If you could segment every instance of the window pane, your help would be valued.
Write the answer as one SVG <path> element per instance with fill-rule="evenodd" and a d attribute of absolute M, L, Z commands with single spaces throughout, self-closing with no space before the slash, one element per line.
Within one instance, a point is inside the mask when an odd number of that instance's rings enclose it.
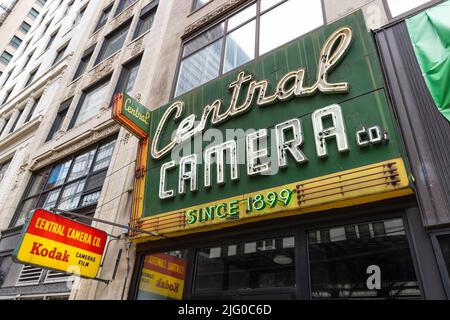
<path fill-rule="evenodd" d="M 254 19 L 253 21 L 234 31 L 227 36 L 226 43 L 225 55 L 224 68 L 223 72 L 226 72 L 235 68 L 249 61 L 254 58 L 255 50 L 255 35 L 256 23 Z"/>
<path fill-rule="evenodd" d="M 411 10 L 430 1 L 431 0 L 387 0 L 392 17 L 395 17 L 401 14 Z"/>
<path fill-rule="evenodd" d="M 197 250 L 197 254 L 195 278 L 195 291 L 198 292 L 215 290 L 220 291 L 243 289 L 268 288 L 275 287 L 294 287 L 296 283 L 295 268 L 295 264 L 294 237 L 287 237 L 285 238 L 270 239 L 258 241 Z"/>
<path fill-rule="evenodd" d="M 323 24 L 323 15 L 322 11 L 321 0 L 302 1 L 298 0 L 290 0 L 266 13 L 261 16 L 260 39 L 260 54 L 263 54 L 320 26 Z"/>
<path fill-rule="evenodd" d="M 50 170 L 51 169 L 48 169 L 41 171 L 38 173 L 33 175 L 33 181 L 29 191 L 27 194 L 27 196 L 39 195 L 44 188 L 47 182 L 48 177 Z"/>
<path fill-rule="evenodd" d="M 450 235 L 445 235 L 447 236 L 442 236 L 438 238 L 439 243 L 441 248 L 442 254 L 447 270 L 447 272 L 450 279 Z"/>
<path fill-rule="evenodd" d="M 187 250 L 182 250 L 163 253 L 148 255 L 145 257 L 142 272 L 140 276 L 139 286 L 137 298 L 139 300 L 181 300 L 183 297 L 183 291 L 186 274 Z M 163 282 L 164 286 L 161 286 L 161 275 L 164 275 L 165 278 Z"/>
<path fill-rule="evenodd" d="M 220 40 L 216 42 L 198 52 L 182 61 L 180 66 L 179 77 L 175 96 L 180 95 L 196 87 L 201 85 L 218 76 L 219 72 L 221 51 L 222 47 L 222 41 Z"/>
<path fill-rule="evenodd" d="M 253 5 L 241 11 L 230 18 L 228 22 L 228 30 L 231 30 L 238 26 L 246 21 L 247 21 L 256 16 L 256 4 Z"/>
<path fill-rule="evenodd" d="M 96 115 L 99 111 L 102 103 L 106 101 L 105 97 L 107 93 L 109 82 L 107 82 L 89 92 L 86 93 L 83 102 L 81 106 L 77 117 L 72 127 L 87 120 Z"/>
<path fill-rule="evenodd" d="M 96 203 L 97 203 L 100 197 L 101 191 L 98 191 L 93 193 L 85 195 L 82 200 L 81 207 L 83 207 L 95 204 Z"/>
<path fill-rule="evenodd" d="M 199 49 L 216 40 L 224 34 L 224 25 L 223 23 L 203 33 L 197 37 L 185 44 L 183 50 L 183 57 L 185 57 L 190 54 Z"/>
<path fill-rule="evenodd" d="M 201 7 L 207 3 L 211 1 L 212 0 L 195 0 L 194 9 L 195 10 Z"/>
<path fill-rule="evenodd" d="M 261 0 L 261 12 L 262 12 L 272 7 L 278 3 L 279 3 L 283 0 Z"/>
<path fill-rule="evenodd" d="M 115 141 L 112 141 L 100 147 L 94 164 L 93 171 L 94 172 L 108 167 L 110 163 L 113 152 L 114 151 Z"/>
<path fill-rule="evenodd" d="M 151 26 L 152 26 L 155 14 L 155 11 L 153 11 L 141 17 L 138 23 L 136 32 L 135 33 L 134 38 L 136 38 L 140 36 L 149 30 L 150 30 Z"/>
<path fill-rule="evenodd" d="M 68 180 L 69 181 L 79 178 L 88 174 L 95 154 L 95 149 L 76 157 Z"/>
<path fill-rule="evenodd" d="M 13 226 L 19 226 L 24 224 L 28 215 L 30 211 L 35 209 L 37 206 L 37 204 L 39 197 L 34 197 L 23 202 L 22 207 L 20 211 L 16 222 Z"/>
<path fill-rule="evenodd" d="M 82 180 L 71 184 L 67 185 L 64 189 L 63 193 L 62 193 L 60 201 L 58 205 L 58 208 L 62 210 L 71 210 L 77 208 L 83 191 L 86 180 Z"/>
<path fill-rule="evenodd" d="M 71 164 L 71 160 L 68 161 L 62 164 L 56 165 L 52 170 L 45 189 L 46 190 L 62 184 L 64 182 L 68 172 Z"/>
<path fill-rule="evenodd" d="M 55 207 L 57 201 L 61 190 L 61 188 L 57 188 L 59 189 L 54 190 L 43 195 L 42 195 L 38 205 L 39 208 L 47 209 L 48 210 L 54 207 Z"/>
<path fill-rule="evenodd" d="M 347 298 L 396 298 L 413 297 L 420 298 L 420 291 L 413 264 L 404 226 L 402 219 L 394 219 L 384 221 L 320 230 L 309 232 L 309 248 L 312 298 L 319 299 L 327 298 L 332 299 Z M 380 268 L 381 276 L 381 290 L 370 290 L 367 286 L 368 275 L 367 270 L 369 266 L 376 266 Z"/>
<path fill-rule="evenodd" d="M 97 63 L 101 62 L 101 61 L 110 56 L 121 49 L 125 41 L 129 27 L 129 22 L 127 25 L 113 32 L 113 34 L 107 36 L 103 45 L 103 47 L 97 60 Z"/>

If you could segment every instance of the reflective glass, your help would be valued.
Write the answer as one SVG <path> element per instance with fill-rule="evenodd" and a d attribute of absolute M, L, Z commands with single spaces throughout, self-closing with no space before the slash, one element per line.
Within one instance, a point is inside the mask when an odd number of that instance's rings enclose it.
<path fill-rule="evenodd" d="M 371 299 L 420 298 L 420 290 L 413 264 L 408 241 L 402 219 L 393 219 L 382 221 L 322 229 L 308 232 L 311 287 L 311 296 L 315 299 Z M 375 275 L 371 280 L 370 285 L 379 286 L 380 290 L 368 286 L 370 275 Z M 380 273 L 378 278 L 375 273 Z"/>
<path fill-rule="evenodd" d="M 115 144 L 115 140 L 110 142 L 100 147 L 93 167 L 93 172 L 106 168 L 109 166 L 114 149 Z"/>
<path fill-rule="evenodd" d="M 208 248 L 198 250 L 196 256 L 195 287 L 195 292 L 212 291 L 225 291 L 241 289 L 247 289 L 279 287 L 294 287 L 296 282 L 295 279 L 295 258 L 294 237 L 286 237 L 284 238 L 268 239 L 264 240 L 241 243 Z"/>
<path fill-rule="evenodd" d="M 411 10 L 430 1 L 431 0 L 387 0 L 388 4 L 392 17 L 395 17 L 401 14 Z"/>
<path fill-rule="evenodd" d="M 224 68 L 223 72 L 226 72 L 235 68 L 249 61 L 254 58 L 255 54 L 255 35 L 256 23 L 254 19 L 253 21 L 234 31 L 227 36 L 226 43 L 225 55 Z"/>
<path fill-rule="evenodd" d="M 62 210 L 70 210 L 78 207 L 78 204 L 82 194 L 86 180 L 80 180 L 80 181 L 70 184 L 65 187 L 63 192 L 59 203 L 58 208 Z"/>
<path fill-rule="evenodd" d="M 256 4 L 253 5 L 241 11 L 230 18 L 229 18 L 227 30 L 229 31 L 256 16 Z"/>
<path fill-rule="evenodd" d="M 73 126 L 83 122 L 91 118 L 96 115 L 99 111 L 102 103 L 106 101 L 105 97 L 107 93 L 109 82 L 105 82 L 105 83 L 91 91 L 87 92 L 79 111 L 78 115 L 75 122 Z"/>
<path fill-rule="evenodd" d="M 95 150 L 92 150 L 88 152 L 76 157 L 70 174 L 69 176 L 69 180 L 67 181 L 71 181 L 80 177 L 84 176 L 88 174 L 93 160 L 95 155 Z"/>
<path fill-rule="evenodd" d="M 284 0 L 261 0 L 261 12 L 262 12 L 272 7 L 278 3 L 279 3 Z"/>
<path fill-rule="evenodd" d="M 59 189 L 54 190 L 42 195 L 38 205 L 38 208 L 41 208 L 49 210 L 50 209 L 54 207 L 55 207 L 57 201 L 61 190 L 61 188 L 57 188 Z"/>
<path fill-rule="evenodd" d="M 222 44 L 222 40 L 219 40 L 182 61 L 181 63 L 178 81 L 175 96 L 180 95 L 213 79 L 219 75 L 220 60 Z"/>
<path fill-rule="evenodd" d="M 137 298 L 139 300 L 179 300 L 183 299 L 183 292 L 186 275 L 187 255 L 187 250 L 183 250 L 179 251 L 174 251 L 155 254 L 145 256 L 142 271 L 140 277 Z"/>
<path fill-rule="evenodd" d="M 35 197 L 24 201 L 16 222 L 14 226 L 19 226 L 24 224 L 28 215 L 30 211 L 35 209 L 38 201 L 39 199 L 39 197 Z"/>
<path fill-rule="evenodd" d="M 71 160 L 70 160 L 58 165 L 54 167 L 53 167 L 46 185 L 45 190 L 49 189 L 62 184 L 64 182 L 68 172 L 71 164 Z"/>
<path fill-rule="evenodd" d="M 183 50 L 183 57 L 185 57 L 190 54 L 199 49 L 216 40 L 224 34 L 224 23 L 222 23 L 213 28 L 210 29 L 185 44 Z"/>
<path fill-rule="evenodd" d="M 261 16 L 260 37 L 260 44 L 259 53 L 263 54 L 292 40 L 322 25 L 323 25 L 323 16 L 321 0 L 312 0 L 308 1 L 294 0 L 290 0 L 269 11 Z"/>

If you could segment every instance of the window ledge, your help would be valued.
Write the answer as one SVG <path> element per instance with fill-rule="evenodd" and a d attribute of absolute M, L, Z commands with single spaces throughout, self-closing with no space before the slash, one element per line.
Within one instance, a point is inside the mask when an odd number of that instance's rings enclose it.
<path fill-rule="evenodd" d="M 43 117 L 42 115 L 39 115 L 27 123 L 17 130 L 5 136 L 0 142 L 0 149 L 13 142 L 20 139 L 21 138 L 32 131 L 34 129 L 39 126 L 42 121 Z"/>
<path fill-rule="evenodd" d="M 125 8 L 118 14 L 112 18 L 112 21 L 116 20 L 118 17 L 122 16 L 125 12 L 129 11 L 129 9 L 136 5 L 136 4 L 140 2 L 137 0 L 136 1 L 127 7 Z"/>
<path fill-rule="evenodd" d="M 141 35 L 134 39 L 130 41 L 130 43 L 126 46 L 128 46 L 134 43 L 143 38 L 152 31 L 151 30 L 150 28 L 149 30 L 148 30 Z"/>

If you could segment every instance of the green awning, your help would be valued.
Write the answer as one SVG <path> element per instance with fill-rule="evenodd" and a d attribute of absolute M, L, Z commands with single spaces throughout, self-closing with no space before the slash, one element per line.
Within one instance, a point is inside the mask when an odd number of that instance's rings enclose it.
<path fill-rule="evenodd" d="M 450 121 L 450 0 L 424 11 L 408 19 L 407 22 L 408 31 L 422 72 L 430 92 L 439 111 Z"/>

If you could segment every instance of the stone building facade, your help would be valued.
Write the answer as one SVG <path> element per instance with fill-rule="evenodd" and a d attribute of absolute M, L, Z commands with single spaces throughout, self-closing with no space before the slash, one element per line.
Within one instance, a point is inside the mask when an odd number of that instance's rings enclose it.
<path fill-rule="evenodd" d="M 100 1 L 76 0 L 48 0 L 6 71 L 13 70 L 0 91 L 0 100 L 6 100 L 0 108 L 0 226 L 1 233 L 0 244 L 0 297 L 11 298 L 127 299 L 135 298 L 138 275 L 136 243 L 129 240 L 127 229 L 88 220 L 81 220 L 118 238 L 109 238 L 107 248 L 96 280 L 80 279 L 62 274 L 19 265 L 12 262 L 11 256 L 28 211 L 38 207 L 49 209 L 55 207 L 124 225 L 130 224 L 137 153 L 139 141 L 111 118 L 111 106 L 114 93 L 125 92 L 152 111 L 174 99 L 179 92 L 187 92 L 219 76 L 223 71 L 210 71 L 208 77 L 181 88 L 182 64 L 189 59 L 184 53 L 190 40 L 210 41 L 209 28 L 225 20 L 230 24 L 229 18 L 256 3 L 258 13 L 273 10 L 274 19 L 282 19 L 275 11 L 282 10 L 298 0 L 208 0 L 104 0 Z M 320 0 L 314 1 L 317 21 L 309 22 L 312 26 L 306 32 L 334 22 L 361 9 L 368 30 L 378 28 L 439 1 L 418 1 L 415 6 L 395 7 L 390 0 L 350 1 Z M 444 293 L 437 289 L 428 295 L 443 298 Z M 307 14 L 299 14 L 293 18 L 308 20 Z M 288 42 L 303 34 L 294 32 Z M 284 44 L 283 42 L 268 48 L 266 52 Z M 438 273 L 436 268 L 429 276 L 436 277 Z M 255 57 L 246 57 L 245 62 L 252 61 Z M 222 60 L 221 66 L 231 62 Z M 262 47 L 256 53 L 264 53 Z M 5 80 L 5 72 L 0 81 Z"/>

